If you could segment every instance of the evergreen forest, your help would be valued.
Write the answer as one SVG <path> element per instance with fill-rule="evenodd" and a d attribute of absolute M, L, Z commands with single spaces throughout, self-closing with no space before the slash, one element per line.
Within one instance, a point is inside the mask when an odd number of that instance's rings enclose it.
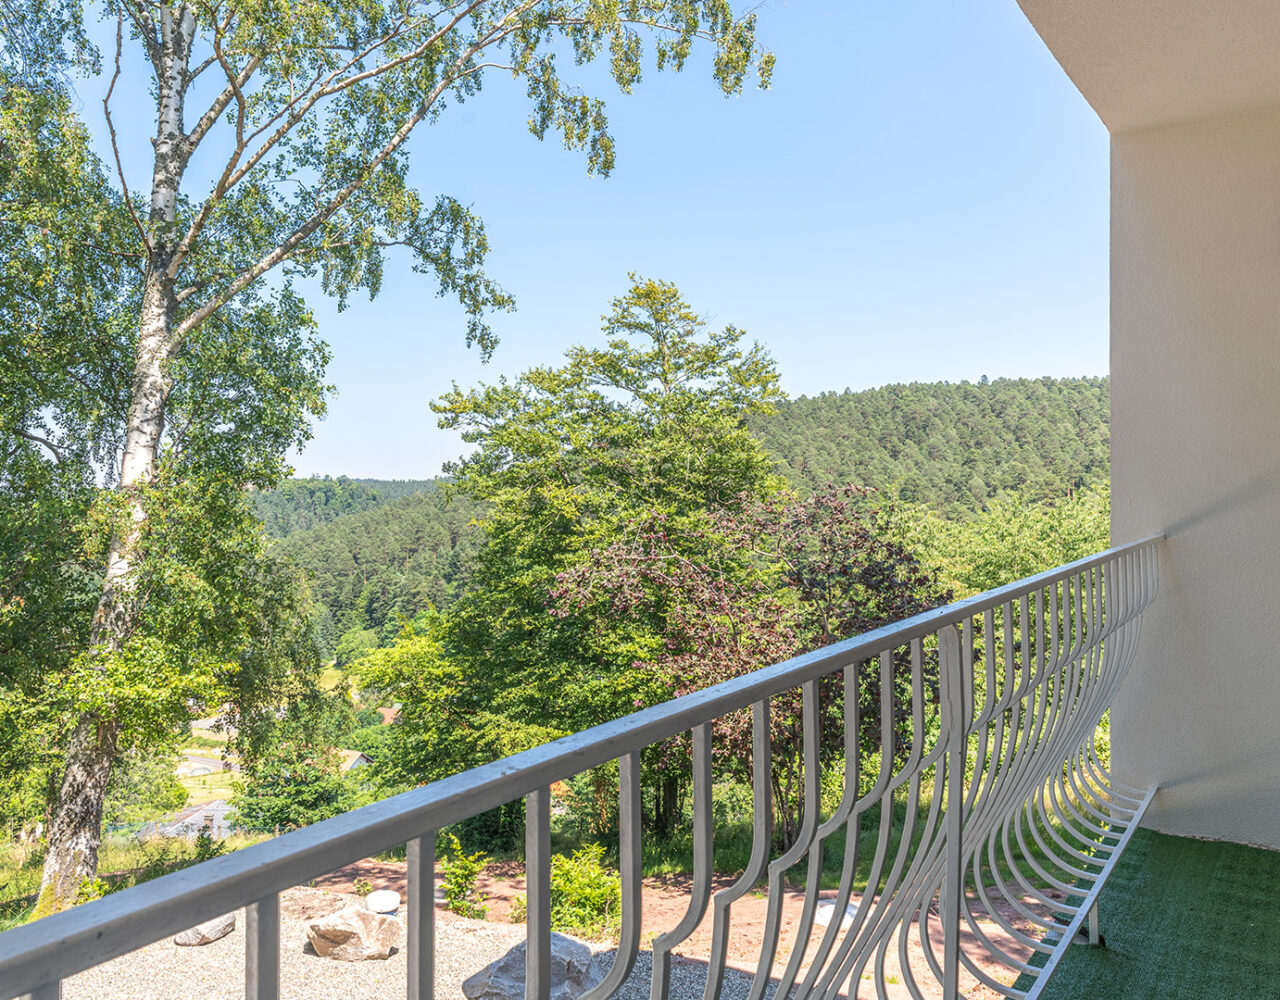
<path fill-rule="evenodd" d="M 775 416 L 755 416 L 748 422 L 792 483 L 807 491 L 832 483 L 853 482 L 892 492 L 903 501 L 925 505 L 950 518 L 972 518 L 993 498 L 1011 492 L 1037 500 L 1051 500 L 1089 485 L 1109 482 L 1108 380 L 1104 377 L 1045 379 L 1000 379 L 980 382 L 895 384 L 860 392 L 829 392 L 784 402 Z"/>
<path fill-rule="evenodd" d="M 322 477 L 318 476 L 306 479 L 289 479 L 269 490 L 255 493 L 252 503 L 253 513 L 261 520 L 268 536 L 282 538 L 299 531 L 324 525 L 340 517 L 373 509 L 436 488 L 436 480 L 381 480 Z"/>

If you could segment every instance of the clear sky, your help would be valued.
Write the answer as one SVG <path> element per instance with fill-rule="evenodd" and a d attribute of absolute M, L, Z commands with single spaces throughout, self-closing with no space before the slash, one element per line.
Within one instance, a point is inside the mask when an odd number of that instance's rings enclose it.
<path fill-rule="evenodd" d="M 585 75 L 586 89 L 606 95 L 619 157 L 611 178 L 588 178 L 583 157 L 529 135 L 523 89 L 498 73 L 478 98 L 453 107 L 414 135 L 412 181 L 427 196 L 446 192 L 473 206 L 486 222 L 492 247 L 488 271 L 517 299 L 518 311 L 493 317 L 501 342 L 488 366 L 465 347 L 463 312 L 402 259 L 391 264 L 378 299 L 357 298 L 342 314 L 314 288 L 309 296 L 334 355 L 328 375 L 338 390 L 310 445 L 293 462 L 298 473 L 388 478 L 428 478 L 464 449 L 455 435 L 438 430 L 427 404 L 455 382 L 464 387 L 558 360 L 567 345 L 599 339 L 600 315 L 627 286 L 629 270 L 675 282 L 695 309 L 717 325 L 732 322 L 771 349 L 790 395 L 866 388 L 894 382 L 1104 374 L 1107 370 L 1107 135 L 1011 0 L 769 0 L 759 10 L 761 40 L 778 55 L 773 87 L 726 100 L 714 85 L 705 53 L 680 75 L 649 73 L 629 98 Z M 146 186 L 144 157 L 126 158 L 132 188 Z M 100 139 L 96 101 L 86 95 L 85 112 Z"/>

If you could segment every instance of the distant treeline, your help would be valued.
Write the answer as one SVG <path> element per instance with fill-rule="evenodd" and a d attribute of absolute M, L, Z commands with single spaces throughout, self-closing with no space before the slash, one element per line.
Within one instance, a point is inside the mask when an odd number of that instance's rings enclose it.
<path fill-rule="evenodd" d="M 888 386 L 863 392 L 828 393 L 784 402 L 774 416 L 752 418 L 749 426 L 777 459 L 779 468 L 803 494 L 833 483 L 858 483 L 894 494 L 905 503 L 931 508 L 948 519 L 972 519 L 997 497 L 1014 496 L 1030 501 L 1058 498 L 1109 480 L 1108 379 L 1102 378 L 1056 379 L 1046 378 Z M 292 480 L 255 498 L 258 512 L 282 549 L 308 573 L 317 602 L 317 639 L 325 654 L 333 653 L 341 636 L 353 630 L 371 630 L 384 645 L 399 631 L 401 621 L 431 606 L 446 608 L 459 594 L 483 537 L 475 522 L 481 509 L 461 495 L 448 499 L 436 480 L 382 481 L 341 478 Z"/>
<path fill-rule="evenodd" d="M 990 382 L 896 384 L 860 392 L 826 393 L 785 402 L 776 416 L 752 418 L 751 428 L 778 460 L 781 472 L 806 493 L 831 483 L 853 482 L 895 492 L 902 501 L 925 505 L 950 518 L 972 518 L 994 497 L 1010 492 L 1035 500 L 1064 496 L 1086 485 L 1109 482 L 1109 406 L 1107 377 L 1056 379 L 1000 379 Z"/>
<path fill-rule="evenodd" d="M 255 494 L 253 502 L 255 512 L 262 521 L 268 534 L 276 538 L 284 538 L 296 532 L 321 526 L 339 518 L 389 504 L 407 496 L 428 492 L 438 486 L 438 480 L 381 480 L 326 476 L 288 480 L 275 489 Z"/>

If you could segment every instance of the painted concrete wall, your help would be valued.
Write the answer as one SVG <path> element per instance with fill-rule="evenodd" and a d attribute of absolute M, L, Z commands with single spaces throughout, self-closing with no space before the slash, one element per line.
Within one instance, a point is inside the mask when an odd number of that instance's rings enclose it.
<path fill-rule="evenodd" d="M 1112 342 L 1111 353 L 1113 536 L 1118 543 L 1165 530 L 1159 597 L 1144 617 L 1137 659 L 1113 709 L 1113 755 L 1117 778 L 1143 787 L 1155 779 L 1163 784 L 1146 824 L 1173 833 L 1280 847 L 1280 105 L 1259 110 L 1112 134 Z"/>

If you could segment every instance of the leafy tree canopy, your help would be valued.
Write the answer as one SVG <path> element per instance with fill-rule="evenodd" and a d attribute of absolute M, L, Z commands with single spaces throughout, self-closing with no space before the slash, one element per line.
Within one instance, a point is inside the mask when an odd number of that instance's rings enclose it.
<path fill-rule="evenodd" d="M 746 346 L 737 327 L 709 330 L 669 283 L 633 277 L 631 287 L 604 318 L 605 348 L 571 348 L 564 367 L 533 369 L 517 379 L 465 392 L 456 388 L 435 405 L 443 427 L 460 429 L 477 451 L 453 467 L 457 490 L 489 505 L 483 524 L 487 538 L 470 579 L 471 590 L 447 615 L 444 643 L 461 667 L 469 697 L 497 715 L 525 724 L 571 731 L 606 720 L 667 695 L 670 685 L 631 666 L 651 653 L 660 637 L 647 627 L 630 628 L 594 615 L 552 617 L 547 605 L 558 574 L 578 564 L 640 514 L 664 513 L 677 532 L 693 531 L 717 509 L 772 492 L 779 486 L 769 459 L 744 424 L 749 412 L 769 412 L 782 395 L 773 362 L 759 345 Z"/>

